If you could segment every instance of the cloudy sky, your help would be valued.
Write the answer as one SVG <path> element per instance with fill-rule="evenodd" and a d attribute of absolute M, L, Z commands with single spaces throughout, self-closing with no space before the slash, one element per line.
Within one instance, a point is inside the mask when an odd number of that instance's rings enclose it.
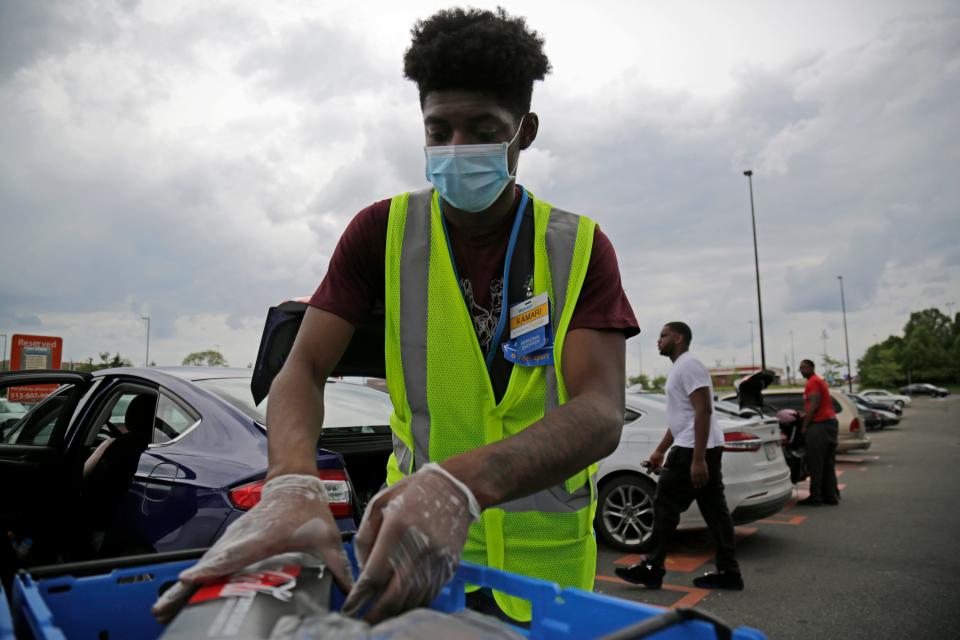
<path fill-rule="evenodd" d="M 542 128 L 534 147 L 521 157 L 520 181 L 536 194 L 567 209 L 593 216 L 612 239 L 619 256 L 624 285 L 645 333 L 629 343 L 628 372 L 665 373 L 668 362 L 655 354 L 655 335 L 663 322 L 682 318 L 694 327 L 694 348 L 710 365 L 751 362 L 751 321 L 757 318 L 748 185 L 742 170 L 753 170 L 768 365 L 781 366 L 791 355 L 791 330 L 797 360 L 823 352 L 843 357 L 839 275 L 844 277 L 852 359 L 873 342 L 901 329 L 912 309 L 960 310 L 960 10 L 957 3 L 931 1 L 676 2 L 504 2 L 543 34 L 554 71 L 533 93 Z M 402 57 L 414 21 L 448 5 L 435 2 L 237 2 L 0 0 L 0 215 L 4 243 L 0 295 L 0 332 L 63 336 L 65 358 L 81 360 L 107 350 L 144 362 L 146 315 L 151 317 L 150 360 L 176 365 L 190 352 L 218 347 L 233 366 L 254 361 L 266 308 L 286 298 L 310 294 L 320 281 L 339 234 L 356 211 L 375 200 L 423 186 L 422 128 L 415 87 L 402 77 Z"/>

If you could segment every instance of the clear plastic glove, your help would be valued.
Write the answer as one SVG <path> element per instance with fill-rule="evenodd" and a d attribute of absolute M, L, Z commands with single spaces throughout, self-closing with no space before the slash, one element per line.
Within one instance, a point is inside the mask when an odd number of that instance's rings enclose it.
<path fill-rule="evenodd" d="M 376 495 L 369 505 L 354 541 L 355 549 L 362 571 L 342 610 L 345 615 L 356 615 L 372 604 L 364 618 L 373 623 L 413 608 L 428 605 L 453 575 L 458 566 L 470 523 L 480 517 L 480 509 L 470 489 L 437 464 L 431 463 Z"/>
<path fill-rule="evenodd" d="M 254 563 L 281 553 L 301 551 L 312 551 L 321 555 L 336 582 L 345 593 L 352 587 L 352 571 L 342 543 L 340 533 L 329 507 L 322 479 L 315 476 L 290 474 L 276 477 L 264 485 L 260 501 L 249 511 L 231 524 L 220 539 L 204 554 L 197 564 L 181 573 L 178 582 L 161 596 L 151 609 L 158 622 L 167 623 L 173 618 L 198 585 L 212 582 L 237 572 Z"/>

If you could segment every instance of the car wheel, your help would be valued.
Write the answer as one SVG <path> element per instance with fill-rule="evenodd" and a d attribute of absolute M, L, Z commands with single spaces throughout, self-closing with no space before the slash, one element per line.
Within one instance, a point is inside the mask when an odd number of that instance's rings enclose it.
<path fill-rule="evenodd" d="M 603 486 L 600 492 L 596 525 L 602 539 L 613 548 L 628 551 L 637 551 L 652 533 L 653 524 L 655 484 L 641 475 L 623 475 L 615 478 Z"/>
<path fill-rule="evenodd" d="M 900 408 L 900 410 L 904 410 L 905 404 L 902 400 L 897 400 L 894 402 L 895 406 L 896 406 Z"/>

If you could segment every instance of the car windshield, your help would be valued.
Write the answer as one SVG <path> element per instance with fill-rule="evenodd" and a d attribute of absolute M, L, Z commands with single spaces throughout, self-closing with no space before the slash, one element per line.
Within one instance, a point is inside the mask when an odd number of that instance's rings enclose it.
<path fill-rule="evenodd" d="M 392 406 L 388 394 L 364 386 L 330 381 L 326 386 L 324 397 L 324 428 L 360 427 L 388 425 Z M 211 392 L 265 426 L 269 397 L 256 406 L 253 401 L 249 378 L 224 378 L 193 381 L 199 386 Z"/>

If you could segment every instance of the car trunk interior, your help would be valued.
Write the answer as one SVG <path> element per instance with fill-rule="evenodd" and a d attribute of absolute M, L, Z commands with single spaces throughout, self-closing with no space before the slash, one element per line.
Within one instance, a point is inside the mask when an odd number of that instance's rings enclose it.
<path fill-rule="evenodd" d="M 368 502 L 386 483 L 386 469 L 387 461 L 392 450 L 392 437 L 388 426 L 369 427 L 330 428 L 322 431 L 319 443 L 319 447 L 342 455 L 347 471 L 356 494 L 356 506 L 358 518 L 363 512 Z"/>

